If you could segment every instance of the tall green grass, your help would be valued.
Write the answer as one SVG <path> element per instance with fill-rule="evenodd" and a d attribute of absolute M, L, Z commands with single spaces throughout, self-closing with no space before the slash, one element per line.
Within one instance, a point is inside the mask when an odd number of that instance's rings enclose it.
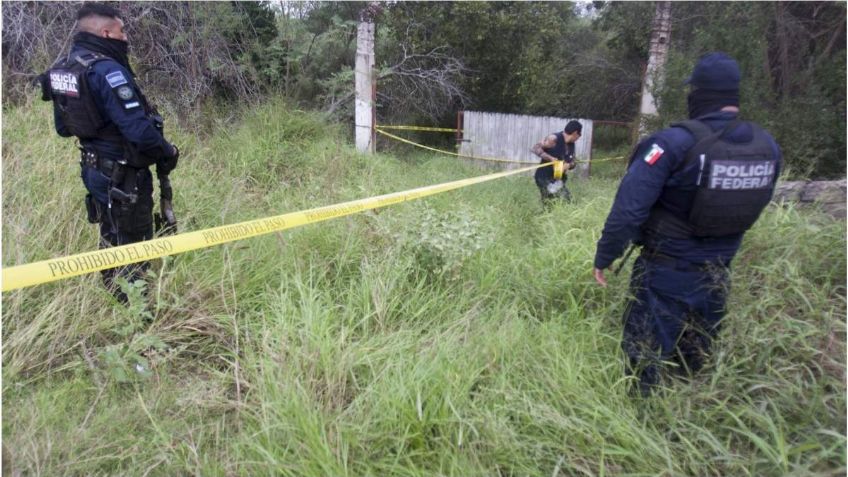
<path fill-rule="evenodd" d="M 392 207 L 164 259 L 157 264 L 150 282 L 155 318 L 149 325 L 135 311 L 116 306 L 94 275 L 3 294 L 3 470 L 34 475 L 461 475 L 841 475 L 846 471 L 845 440 L 845 224 L 820 213 L 788 206 L 770 208 L 747 236 L 734 266 L 730 310 L 712 363 L 691 382 L 675 381 L 648 401 L 629 396 L 618 342 L 628 274 L 612 276 L 609 289 L 597 288 L 591 276 L 594 248 L 617 186 L 617 167 L 570 183 L 575 200 L 544 212 L 531 177 L 512 177 Z M 480 170 L 455 158 L 420 155 L 409 159 L 355 154 L 337 127 L 275 101 L 204 139 L 179 130 L 172 139 L 186 152 L 173 178 L 179 219 L 187 231 L 482 174 Z M 3 264 L 9 266 L 95 248 L 96 231 L 85 223 L 74 145 L 52 134 L 48 105 L 37 103 L 3 113 Z M 143 360 L 150 372 L 136 373 L 133 365 Z"/>

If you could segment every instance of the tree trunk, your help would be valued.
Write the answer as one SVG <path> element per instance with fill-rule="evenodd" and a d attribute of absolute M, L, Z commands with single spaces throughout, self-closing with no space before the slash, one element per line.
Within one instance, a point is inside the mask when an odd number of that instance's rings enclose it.
<path fill-rule="evenodd" d="M 643 79 L 640 111 L 639 132 L 640 138 L 648 133 L 647 128 L 647 120 L 651 117 L 657 115 L 657 105 L 653 92 L 663 81 L 665 71 L 664 67 L 668 56 L 671 27 L 671 2 L 667 1 L 657 2 L 650 43 L 648 62 Z"/>

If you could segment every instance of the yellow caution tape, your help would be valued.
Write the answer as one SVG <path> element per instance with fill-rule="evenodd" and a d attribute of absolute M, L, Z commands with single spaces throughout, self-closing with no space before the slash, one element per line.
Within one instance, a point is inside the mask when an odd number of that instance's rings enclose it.
<path fill-rule="evenodd" d="M 522 161 L 497 158 L 464 155 L 453 152 L 427 146 L 406 139 L 381 130 L 379 126 L 376 130 L 376 132 L 399 141 L 424 149 L 440 153 L 454 156 L 462 158 L 474 159 L 487 161 L 507 163 L 529 164 L 529 161 Z M 575 160 L 575 162 L 582 163 L 596 163 L 609 161 L 623 158 L 623 155 L 618 157 L 588 160 Z"/>
<path fill-rule="evenodd" d="M 549 166 L 551 162 L 528 167 L 393 193 L 295 212 L 196 231 L 120 246 L 22 265 L 2 268 L 2 292 L 50 282 L 107 269 L 131 264 L 284 230 L 424 197 Z"/>
<path fill-rule="evenodd" d="M 525 161 L 518 161 L 499 158 L 495 158 L 483 157 L 464 155 L 427 146 L 414 142 L 376 128 L 376 132 L 377 132 L 391 138 L 421 148 L 432 151 L 455 156 L 458 157 L 506 163 L 512 163 L 529 164 Z"/>
<path fill-rule="evenodd" d="M 374 127 L 377 129 L 387 129 L 402 130 L 421 131 L 444 132 L 457 132 L 458 130 L 454 128 L 444 128 L 432 127 L 414 126 L 392 125 L 379 125 Z"/>
<path fill-rule="evenodd" d="M 564 161 L 562 161 L 556 160 L 558 161 L 553 161 L 554 166 L 553 167 L 553 179 L 558 180 L 562 179 L 563 174 L 564 170 Z"/>

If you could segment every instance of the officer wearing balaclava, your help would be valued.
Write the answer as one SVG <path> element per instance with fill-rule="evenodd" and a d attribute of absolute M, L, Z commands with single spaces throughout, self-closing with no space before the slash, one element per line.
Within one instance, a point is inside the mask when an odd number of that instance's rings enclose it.
<path fill-rule="evenodd" d="M 78 137 L 81 153 L 81 177 L 87 190 L 86 205 L 90 222 L 99 223 L 101 248 L 149 240 L 153 235 L 153 182 L 150 166 L 155 165 L 160 179 L 165 178 L 176 166 L 179 155 L 178 149 L 163 137 L 161 119 L 142 93 L 128 60 L 128 41 L 123 22 L 118 10 L 103 4 L 85 3 L 78 12 L 76 32 L 70 52 L 40 77 L 44 100 L 53 101 L 55 128 L 61 137 Z M 101 272 L 104 283 L 119 300 L 126 303 L 127 297 L 117 286 L 114 279 L 118 274 L 132 281 L 141 278 L 148 265 L 143 263 Z M 161 190 L 163 199 L 170 203 L 170 185 Z"/>
<path fill-rule="evenodd" d="M 626 371 L 637 379 L 643 395 L 649 394 L 664 375 L 662 362 L 675 361 L 677 370 L 690 373 L 701 368 L 719 331 L 729 285 L 728 270 L 745 234 L 771 199 L 782 161 L 780 149 L 770 134 L 758 126 L 739 118 L 739 87 L 741 76 L 737 61 L 723 53 L 709 53 L 700 58 L 687 82 L 691 88 L 688 98 L 689 119 L 653 134 L 640 143 L 631 158 L 598 242 L 594 263 L 594 277 L 599 284 L 606 286 L 605 270 L 632 244 L 641 245 L 641 253 L 634 263 L 630 286 L 632 295 L 625 310 L 622 346 L 627 356 Z"/>

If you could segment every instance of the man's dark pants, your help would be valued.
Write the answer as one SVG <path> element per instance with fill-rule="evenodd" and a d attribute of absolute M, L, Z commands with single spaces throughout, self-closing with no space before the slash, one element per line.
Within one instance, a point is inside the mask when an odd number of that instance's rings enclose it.
<path fill-rule="evenodd" d="M 153 180 L 149 169 L 137 169 L 130 172 L 135 174 L 135 188 L 131 191 L 126 179 L 118 187 L 125 192 L 134 192 L 139 196 L 135 204 L 126 203 L 109 197 L 110 177 L 97 169 L 86 165 L 82 165 L 81 176 L 86 187 L 97 203 L 100 234 L 99 249 L 149 240 L 153 237 L 153 221 L 152 217 L 153 201 Z M 116 277 L 121 276 L 132 282 L 142 278 L 149 266 L 149 261 L 101 271 L 103 282 L 119 301 L 126 303 L 127 298 L 115 282 Z M 112 207 L 107 206 L 111 199 Z"/>
<path fill-rule="evenodd" d="M 729 273 L 726 268 L 714 266 L 696 267 L 682 261 L 669 258 L 664 260 L 640 256 L 635 260 L 630 286 L 631 296 L 624 314 L 624 326 L 622 347 L 628 358 L 627 369 L 629 374 L 639 377 L 639 386 L 643 395 L 650 393 L 651 389 L 659 383 L 663 361 L 671 361 L 678 365 L 681 372 L 694 373 L 701 368 L 719 331 L 729 287 Z"/>

